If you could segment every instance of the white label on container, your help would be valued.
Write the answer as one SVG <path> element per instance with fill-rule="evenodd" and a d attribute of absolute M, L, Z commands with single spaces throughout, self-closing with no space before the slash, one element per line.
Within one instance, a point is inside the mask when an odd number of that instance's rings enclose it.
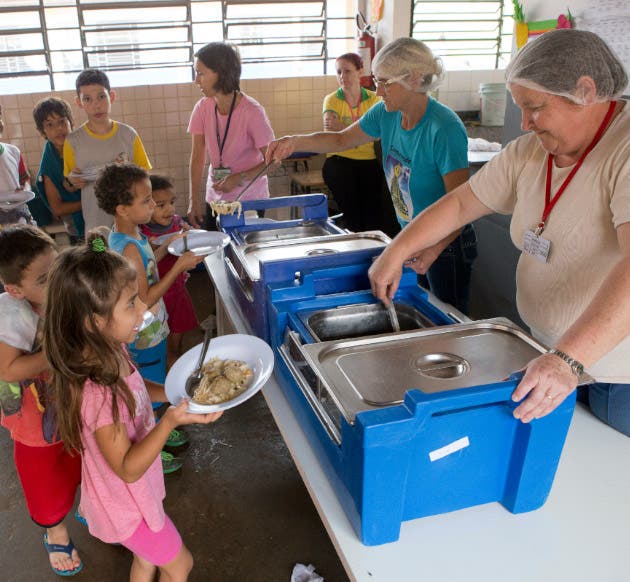
<path fill-rule="evenodd" d="M 451 443 L 445 446 L 430 452 L 429 455 L 431 462 L 435 461 L 449 455 L 470 445 L 469 438 L 466 436 Z"/>

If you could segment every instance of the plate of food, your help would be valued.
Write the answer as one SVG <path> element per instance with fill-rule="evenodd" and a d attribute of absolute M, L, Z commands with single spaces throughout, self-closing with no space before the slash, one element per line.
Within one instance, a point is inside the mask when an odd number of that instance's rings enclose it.
<path fill-rule="evenodd" d="M 23 190 L 19 190 L 4 192 L 0 192 L 0 209 L 9 210 L 17 207 L 32 200 L 35 196 L 35 193 L 30 190 L 24 189 Z"/>
<path fill-rule="evenodd" d="M 229 243 L 230 237 L 226 234 L 221 232 L 200 230 L 189 230 L 186 234 L 187 250 L 193 251 L 198 256 L 202 256 L 211 254 L 223 248 Z M 180 257 L 186 250 L 184 246 L 184 237 L 173 241 L 168 247 L 169 253 Z"/>
<path fill-rule="evenodd" d="M 204 359 L 203 376 L 189 404 L 189 412 L 206 414 L 231 408 L 245 402 L 260 390 L 273 372 L 274 360 L 273 352 L 267 343 L 254 336 L 243 334 L 231 334 L 212 339 Z M 170 368 L 165 381 L 165 389 L 168 400 L 174 405 L 186 396 L 185 388 L 186 380 L 194 369 L 202 348 L 202 343 L 185 352 Z"/>

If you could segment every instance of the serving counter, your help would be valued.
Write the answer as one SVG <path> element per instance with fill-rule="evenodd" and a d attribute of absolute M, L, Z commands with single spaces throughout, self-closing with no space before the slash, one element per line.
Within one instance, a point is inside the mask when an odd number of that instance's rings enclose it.
<path fill-rule="evenodd" d="M 495 502 L 454 512 L 403 522 L 399 541 L 378 546 L 364 546 L 347 518 L 331 480 L 335 476 L 324 464 L 326 459 L 317 453 L 307 432 L 309 428 L 301 424 L 273 375 L 262 391 L 279 429 L 350 579 L 358 581 L 401 582 L 482 582 L 570 581 L 575 582 L 627 582 L 630 569 L 630 440 L 601 423 L 580 405 L 576 408 L 549 499 L 543 507 L 533 512 L 514 515 Z M 218 333 L 252 333 L 230 291 L 222 253 L 206 257 L 205 263 L 215 288 Z"/>

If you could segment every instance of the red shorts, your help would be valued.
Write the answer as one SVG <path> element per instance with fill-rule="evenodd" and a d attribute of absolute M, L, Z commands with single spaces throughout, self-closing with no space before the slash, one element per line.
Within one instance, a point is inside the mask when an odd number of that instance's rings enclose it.
<path fill-rule="evenodd" d="M 73 506 L 77 488 L 81 481 L 81 456 L 77 453 L 71 454 L 66 451 L 62 441 L 50 446 L 40 447 L 33 447 L 14 441 L 14 461 L 24 494 L 30 516 L 35 523 L 43 527 L 52 527 L 61 522 Z"/>

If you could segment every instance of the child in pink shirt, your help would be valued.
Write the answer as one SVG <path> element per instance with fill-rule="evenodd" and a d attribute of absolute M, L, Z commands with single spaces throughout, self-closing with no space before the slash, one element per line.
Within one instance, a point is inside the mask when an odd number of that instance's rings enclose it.
<path fill-rule="evenodd" d="M 92 231 L 85 246 L 70 248 L 60 255 L 50 274 L 44 334 L 45 351 L 52 368 L 60 433 L 67 448 L 81 452 L 83 462 L 81 510 L 89 525 L 90 533 L 106 542 L 122 544 L 134 553 L 129 580 L 150 580 L 158 568 L 162 579 L 185 581 L 193 565 L 192 557 L 163 508 L 165 492 L 160 453 L 170 432 L 175 426 L 196 423 L 208 424 L 218 419 L 221 413 L 204 415 L 187 413 L 187 401 L 168 409 L 156 426 L 150 401 L 166 400 L 163 386 L 143 379 L 131 362 L 124 345 L 134 341 L 147 306 L 138 298 L 137 272 L 124 257 L 108 250 L 104 239 Z"/>

